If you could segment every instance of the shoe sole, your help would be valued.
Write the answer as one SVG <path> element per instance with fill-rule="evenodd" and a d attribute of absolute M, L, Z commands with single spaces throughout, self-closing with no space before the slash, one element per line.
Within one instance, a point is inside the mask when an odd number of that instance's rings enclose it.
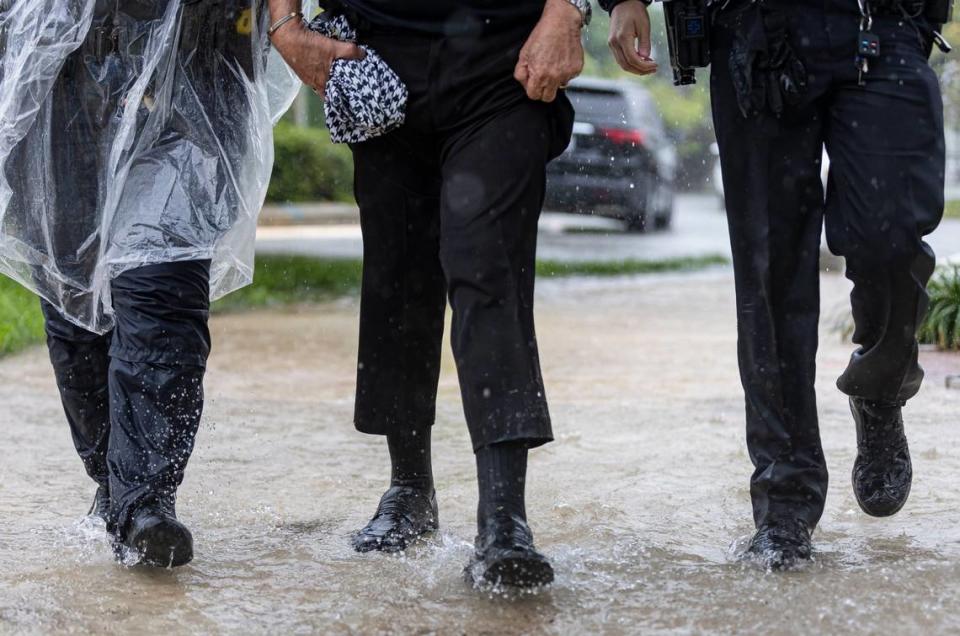
<path fill-rule="evenodd" d="M 180 567 L 192 561 L 193 557 L 192 538 L 187 530 L 181 526 L 172 524 L 160 523 L 144 529 L 129 542 L 138 551 L 140 558 L 139 563 L 153 567 L 167 568 Z"/>
<path fill-rule="evenodd" d="M 856 485 L 856 464 L 851 475 L 851 481 L 855 498 L 859 506 L 864 513 L 872 517 L 879 518 L 885 518 L 893 516 L 900 512 L 906 504 L 912 491 L 912 479 L 901 502 L 894 508 L 888 511 L 882 511 L 870 510 L 865 502 L 861 498 Z"/>
<path fill-rule="evenodd" d="M 516 556 L 518 557 L 505 557 L 485 566 L 480 562 L 475 562 L 466 568 L 465 574 L 469 583 L 475 586 L 490 585 L 517 588 L 532 588 L 541 587 L 553 583 L 555 578 L 554 570 L 548 561 L 544 559 L 532 559 L 528 557 Z"/>

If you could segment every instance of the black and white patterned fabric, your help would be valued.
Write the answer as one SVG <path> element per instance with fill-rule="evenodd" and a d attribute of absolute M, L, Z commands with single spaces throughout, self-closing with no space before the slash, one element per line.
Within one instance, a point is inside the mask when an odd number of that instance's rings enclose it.
<path fill-rule="evenodd" d="M 397 75 L 375 51 L 365 46 L 361 46 L 367 56 L 361 60 L 336 60 L 332 66 L 325 91 L 326 99 L 324 105 L 326 123 L 334 143 L 360 143 L 383 135 L 404 124 L 408 94 L 407 88 Z M 325 36 L 343 41 L 356 42 L 356 33 L 343 15 L 330 19 L 321 15 L 310 24 L 311 29 Z"/>

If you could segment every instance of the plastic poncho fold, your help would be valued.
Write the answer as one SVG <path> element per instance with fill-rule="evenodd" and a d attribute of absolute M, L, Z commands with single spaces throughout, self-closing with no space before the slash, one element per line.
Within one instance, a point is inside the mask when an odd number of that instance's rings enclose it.
<path fill-rule="evenodd" d="M 154 263 L 211 259 L 211 294 L 214 299 L 251 282 L 256 222 L 269 182 L 273 158 L 272 123 L 289 107 L 299 85 L 285 65 L 270 50 L 266 34 L 268 16 L 262 0 L 0 0 L 0 271 L 34 291 L 74 323 L 100 334 L 112 328 L 110 281 L 124 271 Z"/>

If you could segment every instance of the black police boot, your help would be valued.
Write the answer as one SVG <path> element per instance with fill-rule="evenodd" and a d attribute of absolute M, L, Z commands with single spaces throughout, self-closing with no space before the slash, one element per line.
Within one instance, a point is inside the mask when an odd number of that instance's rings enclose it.
<path fill-rule="evenodd" d="M 476 586 L 487 585 L 503 586 L 519 588 L 530 588 L 551 584 L 554 579 L 554 571 L 547 558 L 536 550 L 532 533 L 527 523 L 517 515 L 494 514 L 487 518 L 476 540 L 474 558 L 465 571 L 468 582 Z"/>
<path fill-rule="evenodd" d="M 898 405 L 883 405 L 857 398 L 850 398 L 850 405 L 856 425 L 858 441 L 858 455 L 853 468 L 852 479 L 855 496 L 862 510 L 869 515 L 877 517 L 891 516 L 900 511 L 907 501 L 912 486 L 912 466 L 902 416 L 902 408 Z"/>
<path fill-rule="evenodd" d="M 95 517 L 100 519 L 107 523 L 111 505 L 109 491 L 107 486 L 99 485 L 95 494 L 94 500 L 88 514 L 89 517 Z"/>
<path fill-rule="evenodd" d="M 390 552 L 402 551 L 419 538 L 439 528 L 438 509 L 435 491 L 403 486 L 392 486 L 382 497 L 375 515 L 371 521 L 353 537 L 353 545 L 356 551 L 361 552 L 377 551 Z"/>
<path fill-rule="evenodd" d="M 783 520 L 776 523 L 765 524 L 760 527 L 750 543 L 745 555 L 746 559 L 758 562 L 768 569 L 777 571 L 788 570 L 811 560 L 812 552 L 811 531 L 803 521 L 797 520 Z"/>
<path fill-rule="evenodd" d="M 134 514 L 127 530 L 123 546 L 139 555 L 138 563 L 156 567 L 172 568 L 184 565 L 193 559 L 193 540 L 191 532 L 177 519 L 173 508 L 151 503 L 142 507 Z"/>

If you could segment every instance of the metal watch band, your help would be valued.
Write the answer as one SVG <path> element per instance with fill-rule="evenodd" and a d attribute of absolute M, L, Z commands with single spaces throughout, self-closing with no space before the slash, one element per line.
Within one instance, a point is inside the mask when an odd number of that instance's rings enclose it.
<path fill-rule="evenodd" d="M 584 27 L 590 24 L 592 16 L 592 9 L 590 0 L 569 0 L 567 1 L 579 10 L 581 14 L 581 26 Z"/>

